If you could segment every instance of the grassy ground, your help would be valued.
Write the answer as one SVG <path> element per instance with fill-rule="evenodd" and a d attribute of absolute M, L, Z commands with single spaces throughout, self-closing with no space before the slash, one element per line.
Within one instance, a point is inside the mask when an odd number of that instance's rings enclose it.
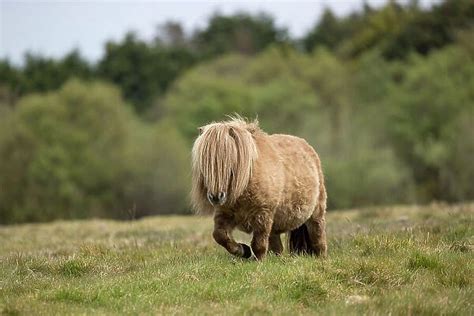
<path fill-rule="evenodd" d="M 209 218 L 187 217 L 157 217 L 131 222 L 120 222 L 100 220 L 59 222 L 5 227 L 0 227 L 0 314 L 119 314 L 273 314 L 389 314 L 396 315 L 419 314 L 433 314 L 474 315 L 474 204 L 470 205 L 378 208 L 328 213 L 329 258 L 323 260 L 310 257 L 270 256 L 262 264 L 233 258 L 211 240 L 211 222 Z M 248 236 L 241 234 L 239 238 L 248 241 Z"/>

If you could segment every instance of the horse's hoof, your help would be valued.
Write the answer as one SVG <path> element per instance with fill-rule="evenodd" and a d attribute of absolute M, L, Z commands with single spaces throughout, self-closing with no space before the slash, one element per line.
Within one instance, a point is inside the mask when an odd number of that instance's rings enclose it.
<path fill-rule="evenodd" d="M 252 257 L 252 253 L 251 249 L 248 245 L 240 243 L 240 246 L 241 244 L 243 250 L 243 254 L 242 257 L 247 259 L 251 257 Z"/>

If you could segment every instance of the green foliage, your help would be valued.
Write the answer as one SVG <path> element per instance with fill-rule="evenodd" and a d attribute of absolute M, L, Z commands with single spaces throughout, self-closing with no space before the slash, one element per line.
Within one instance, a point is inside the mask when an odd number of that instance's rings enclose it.
<path fill-rule="evenodd" d="M 474 197 L 472 186 L 466 179 L 474 176 L 471 164 L 464 164 L 472 155 L 474 146 L 472 137 L 474 112 L 474 95 L 472 89 L 474 85 L 474 55 L 459 47 L 452 47 L 430 55 L 426 60 L 419 57 L 413 58 L 402 74 L 403 78 L 402 82 L 393 86 L 387 102 L 398 106 L 391 106 L 391 126 L 390 130 L 395 147 L 400 157 L 412 166 L 412 171 L 422 197 L 426 200 L 433 198 L 441 199 L 450 201 Z"/>
<path fill-rule="evenodd" d="M 197 132 L 197 128 L 212 120 L 217 120 L 222 118 L 223 114 L 230 114 L 234 112 L 240 113 L 245 116 L 253 113 L 252 109 L 251 98 L 246 86 L 237 79 L 240 69 L 246 62 L 245 58 L 238 56 L 228 56 L 220 59 L 213 63 L 196 67 L 178 80 L 174 86 L 166 96 L 163 106 L 165 110 L 165 116 L 170 118 L 187 138 L 189 142 Z"/>
<path fill-rule="evenodd" d="M 188 213 L 188 195 L 190 187 L 190 150 L 182 137 L 173 126 L 168 123 L 164 122 L 159 124 L 144 126 L 135 135 L 124 157 L 126 165 L 131 167 L 131 173 L 124 183 L 126 200 L 133 204 L 132 212 L 138 212 L 138 216 L 157 214 L 182 213 Z"/>
<path fill-rule="evenodd" d="M 308 34 L 306 34 L 302 41 L 304 47 L 307 52 L 311 52 L 315 48 L 323 46 L 334 51 L 345 40 L 350 37 L 354 30 L 354 25 L 356 25 L 360 19 L 359 15 L 353 14 L 344 19 L 338 19 L 330 9 L 326 8 L 323 13 L 318 22 Z"/>
<path fill-rule="evenodd" d="M 24 66 L 20 69 L 13 66 L 7 61 L 0 61 L 0 82 L 10 89 L 14 96 L 19 96 L 35 92 L 44 92 L 56 89 L 62 86 L 64 82 L 74 77 L 77 78 L 87 79 L 91 77 L 93 71 L 91 67 L 80 55 L 78 51 L 72 51 L 59 60 L 52 59 L 29 53 L 25 56 Z"/>
<path fill-rule="evenodd" d="M 105 84 L 93 83 L 87 84 L 72 80 L 57 92 L 41 95 L 33 95 L 23 98 L 18 104 L 15 111 L 2 122 L 0 137 L 0 155 L 2 162 L 0 166 L 0 201 L 0 222 L 49 220 L 55 218 L 80 218 L 94 216 L 128 217 L 127 210 L 134 208 L 134 204 L 153 196 L 154 206 L 162 202 L 167 206 L 171 198 L 178 212 L 184 210 L 182 199 L 178 202 L 176 197 L 185 191 L 183 168 L 185 151 L 175 133 L 169 134 L 168 129 L 161 128 L 156 135 L 142 136 L 144 128 L 121 98 L 117 90 Z M 180 180 L 168 185 L 161 177 L 167 177 L 176 170 Z M 154 145 L 160 147 L 138 154 L 137 146 L 144 147 Z M 146 206 L 147 214 L 163 209 Z M 135 181 L 142 184 L 130 190 L 130 181 Z M 175 160 L 167 159 L 168 150 L 173 151 Z M 142 160 L 162 163 L 157 166 L 150 163 L 144 165 Z M 146 209 L 140 205 L 136 212 L 140 215 Z M 158 178 L 161 183 L 158 187 L 152 182 Z"/>
<path fill-rule="evenodd" d="M 285 28 L 276 26 L 273 18 L 265 13 L 254 15 L 242 12 L 231 15 L 214 14 L 206 27 L 196 30 L 190 35 L 186 34 L 180 24 L 175 22 L 168 22 L 158 28 L 153 41 L 147 42 L 139 39 L 132 33 L 128 33 L 122 41 L 105 43 L 105 54 L 96 65 L 89 65 L 80 55 L 78 51 L 73 51 L 61 59 L 57 60 L 31 54 L 25 56 L 24 67 L 12 66 L 7 60 L 0 61 L 0 82 L 8 88 L 14 97 L 34 92 L 44 92 L 57 89 L 66 81 L 74 77 L 83 79 L 96 78 L 106 79 L 119 86 L 125 99 L 141 114 L 146 115 L 153 104 L 157 103 L 179 76 L 198 62 L 230 53 L 253 55 L 273 45 L 292 45 L 303 48 L 308 52 L 324 47 L 339 55 L 350 57 L 360 56 L 373 49 L 380 50 L 385 59 L 405 59 L 412 51 L 425 55 L 434 49 L 440 48 L 455 41 L 457 31 L 471 27 L 474 19 L 474 3 L 469 0 L 441 1 L 427 9 L 420 8 L 415 0 L 406 6 L 392 1 L 375 10 L 365 3 L 363 12 L 354 12 L 345 17 L 336 17 L 329 8 L 324 11 L 317 24 L 300 40 L 290 39 Z"/>
<path fill-rule="evenodd" d="M 355 57 L 375 48 L 380 50 L 386 59 L 405 59 L 412 51 L 425 55 L 434 49 L 438 49 L 455 41 L 455 34 L 457 30 L 472 26 L 474 18 L 474 3 L 469 0 L 441 1 L 428 9 L 421 9 L 416 0 L 406 5 L 401 5 L 394 1 L 389 1 L 383 6 L 378 9 L 373 9 L 366 5 L 363 12 L 351 14 L 345 17 L 337 18 L 329 9 L 325 10 L 319 21 L 309 33 L 303 39 L 304 46 L 307 51 L 311 51 L 316 47 L 325 46 L 335 52 L 348 57 Z"/>
<path fill-rule="evenodd" d="M 13 101 L 13 96 L 19 94 L 20 86 L 22 78 L 21 71 L 14 66 L 9 63 L 8 60 L 0 60 L 0 100 L 1 104 Z"/>
<path fill-rule="evenodd" d="M 205 29 L 197 31 L 193 40 L 197 48 L 205 58 L 220 55 L 231 52 L 237 52 L 245 54 L 254 54 L 262 50 L 273 43 L 282 43 L 287 40 L 287 33 L 285 29 L 276 27 L 272 17 L 265 14 L 261 14 L 253 16 L 245 13 L 238 13 L 234 15 L 226 16 L 216 14 L 211 17 L 208 25 Z"/>
<path fill-rule="evenodd" d="M 70 82 L 57 93 L 42 95 L 32 95 L 21 100 L 10 120 L 2 129 L 2 137 L 0 151 L 3 163 L 1 167 L 1 192 L 3 221 L 14 220 L 33 220 L 50 219 L 58 216 L 65 217 L 83 217 L 101 212 L 108 208 L 114 209 L 115 194 L 108 184 L 119 181 L 121 165 L 117 158 L 123 155 L 130 114 L 127 108 L 123 105 L 117 92 L 109 87 L 101 85 L 82 85 L 78 82 Z M 10 211 L 15 218 L 7 216 Z"/>
<path fill-rule="evenodd" d="M 163 95 L 178 76 L 199 61 L 231 52 L 254 54 L 274 43 L 284 43 L 287 39 L 286 30 L 276 27 L 272 18 L 264 14 L 254 16 L 242 13 L 229 16 L 214 15 L 205 29 L 197 30 L 191 38 L 185 34 L 180 24 L 168 22 L 159 29 L 153 41 L 149 42 L 141 40 L 132 32 L 128 33 L 121 42 L 108 41 L 105 45 L 105 53 L 96 66 L 92 66 L 82 59 L 78 51 L 73 51 L 60 60 L 56 60 L 31 54 L 26 54 L 23 68 L 15 67 L 6 60 L 0 62 L 0 82 L 7 87 L 17 96 L 35 92 L 45 92 L 57 89 L 71 78 L 88 79 L 92 77 L 112 82 L 120 88 L 123 96 L 135 108 L 136 112 L 145 116 L 153 103 Z"/>
<path fill-rule="evenodd" d="M 473 40 L 474 2 L 467 0 L 440 1 L 429 8 L 421 8 L 416 0 L 404 5 L 391 1 L 377 9 L 365 4 L 362 11 L 339 18 L 327 8 L 318 23 L 301 41 L 290 40 L 285 29 L 277 26 L 272 17 L 264 14 L 213 15 L 205 27 L 187 35 L 176 21 L 160 25 L 153 41 L 143 41 L 131 32 L 120 41 L 106 43 L 104 55 L 96 65 L 89 65 L 76 50 L 57 60 L 27 53 L 24 64 L 19 67 L 3 59 L 0 63 L 0 223 L 57 219 L 95 217 L 133 218 L 144 215 L 187 212 L 190 149 L 198 127 L 235 113 L 251 118 L 258 117 L 263 129 L 270 133 L 287 133 L 304 137 L 320 153 L 326 177 L 330 208 L 342 208 L 376 204 L 420 202 L 435 200 L 458 201 L 474 199 L 474 165 L 471 160 L 474 155 L 474 51 Z M 97 79 L 105 80 L 110 84 L 96 83 Z"/>
<path fill-rule="evenodd" d="M 125 99 L 132 103 L 138 113 L 143 113 L 147 111 L 155 98 L 163 94 L 168 87 L 178 75 L 193 64 L 196 60 L 195 54 L 188 49 L 180 46 L 172 47 L 164 46 L 158 41 L 150 44 L 138 39 L 133 33 L 129 33 L 125 37 L 123 41 L 118 43 L 110 42 L 106 43 L 106 51 L 104 56 L 99 63 L 97 69 L 100 77 L 110 81 L 120 87 Z"/>
<path fill-rule="evenodd" d="M 456 38 L 455 34 L 457 30 L 472 27 L 474 19 L 474 3 L 469 0 L 453 0 L 451 1 L 444 1 L 434 5 L 429 11 L 423 11 L 416 7 L 411 10 L 410 17 L 406 22 L 402 24 L 399 31 L 386 47 L 384 55 L 390 58 L 398 58 L 407 56 L 412 50 L 424 55 L 428 53 L 433 49 L 440 48 L 454 42 Z"/>

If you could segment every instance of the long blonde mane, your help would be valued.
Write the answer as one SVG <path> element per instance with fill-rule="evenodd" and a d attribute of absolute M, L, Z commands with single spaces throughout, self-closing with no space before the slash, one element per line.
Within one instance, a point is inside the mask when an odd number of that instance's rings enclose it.
<path fill-rule="evenodd" d="M 227 192 L 227 200 L 226 204 L 233 204 L 244 191 L 248 184 L 251 177 L 253 163 L 257 158 L 257 148 L 252 134 L 259 129 L 257 121 L 252 122 L 248 122 L 240 117 L 233 117 L 227 121 L 212 123 L 201 128 L 201 134 L 195 141 L 192 152 L 192 188 L 191 197 L 194 209 L 199 213 L 211 213 L 213 208 L 207 200 L 207 193 L 210 192 L 214 194 L 221 192 Z"/>

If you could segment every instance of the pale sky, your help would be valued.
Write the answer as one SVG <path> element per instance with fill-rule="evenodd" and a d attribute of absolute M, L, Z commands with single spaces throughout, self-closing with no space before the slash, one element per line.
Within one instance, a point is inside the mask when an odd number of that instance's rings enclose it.
<path fill-rule="evenodd" d="M 277 25 L 287 27 L 292 36 L 299 37 L 306 33 L 314 24 L 327 5 L 338 15 L 344 15 L 362 6 L 362 0 L 270 1 L 180 1 L 108 1 L 104 0 L 48 1 L 34 0 L 24 1 L 0 0 L 0 58 L 6 58 L 17 64 L 22 63 L 24 52 L 29 51 L 50 57 L 60 57 L 75 48 L 79 49 L 82 55 L 92 62 L 96 61 L 102 56 L 104 44 L 107 40 L 120 40 L 130 30 L 136 31 L 141 38 L 146 39 L 152 38 L 158 25 L 170 20 L 179 21 L 187 32 L 205 26 L 209 17 L 216 11 L 227 14 L 242 11 L 253 13 L 266 12 L 274 17 Z M 386 2 L 385 0 L 367 0 L 370 5 L 379 6 Z M 437 0 L 423 0 L 419 2 L 424 6 L 429 6 Z"/>

